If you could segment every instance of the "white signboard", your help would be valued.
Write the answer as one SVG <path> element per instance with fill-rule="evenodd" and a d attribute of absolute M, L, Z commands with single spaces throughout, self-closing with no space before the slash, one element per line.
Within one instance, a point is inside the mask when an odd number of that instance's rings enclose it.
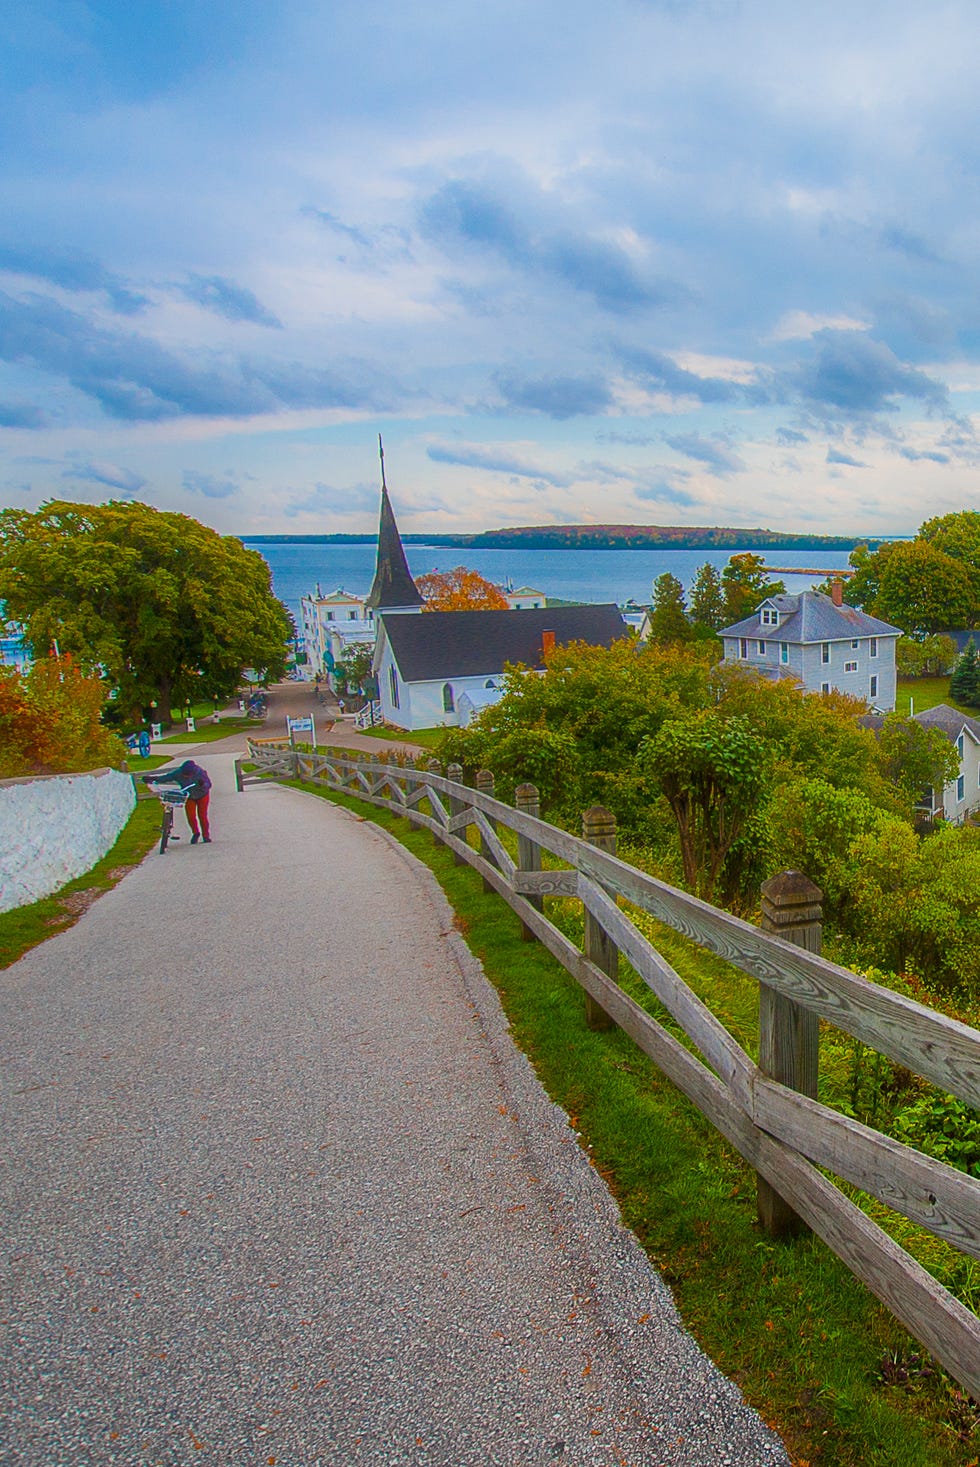
<path fill-rule="evenodd" d="M 294 743 L 294 734 L 309 734 L 309 742 L 316 748 L 314 717 L 311 715 L 297 718 L 287 718 L 287 729 L 291 744 Z"/>

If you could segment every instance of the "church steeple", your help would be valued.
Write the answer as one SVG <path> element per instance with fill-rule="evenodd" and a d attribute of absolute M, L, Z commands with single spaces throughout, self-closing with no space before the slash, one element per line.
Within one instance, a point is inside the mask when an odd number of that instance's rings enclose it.
<path fill-rule="evenodd" d="M 410 611 L 422 609 L 423 600 L 409 570 L 404 550 L 398 531 L 385 482 L 383 444 L 379 434 L 379 449 L 381 461 L 382 490 L 376 573 L 365 605 L 375 611 Z"/>

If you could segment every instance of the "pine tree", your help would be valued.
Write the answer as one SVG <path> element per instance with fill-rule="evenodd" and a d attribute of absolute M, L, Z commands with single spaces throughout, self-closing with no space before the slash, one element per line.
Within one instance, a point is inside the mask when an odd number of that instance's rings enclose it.
<path fill-rule="evenodd" d="M 666 643 L 690 640 L 691 626 L 686 613 L 683 587 L 680 581 L 669 572 L 664 572 L 653 584 L 653 601 L 649 621 L 651 638 L 656 641 Z"/>
<path fill-rule="evenodd" d="M 957 663 L 951 678 L 950 687 L 950 695 L 958 703 L 971 707 L 980 705 L 980 663 L 974 641 L 971 635 Z"/>
<path fill-rule="evenodd" d="M 725 596 L 718 570 L 710 563 L 704 563 L 699 568 L 691 588 L 690 607 L 691 620 L 697 625 L 717 632 L 725 623 Z"/>

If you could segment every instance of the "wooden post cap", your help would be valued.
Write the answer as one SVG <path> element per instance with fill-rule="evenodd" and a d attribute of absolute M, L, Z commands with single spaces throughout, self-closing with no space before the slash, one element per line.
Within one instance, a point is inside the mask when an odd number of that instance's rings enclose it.
<path fill-rule="evenodd" d="M 823 892 L 802 872 L 795 870 L 785 870 L 761 884 L 762 897 L 775 907 L 810 905 L 822 903 Z"/>
<path fill-rule="evenodd" d="M 515 787 L 515 801 L 518 808 L 525 808 L 538 805 L 539 793 L 537 787 L 529 782 Z"/>
<path fill-rule="evenodd" d="M 462 766 L 458 763 L 452 763 L 447 766 L 447 778 L 455 782 L 462 782 L 463 774 Z"/>
<path fill-rule="evenodd" d="M 476 774 L 476 785 L 477 789 L 485 792 L 492 792 L 494 785 L 494 775 L 490 770 L 484 769 L 479 769 Z"/>
<path fill-rule="evenodd" d="M 600 805 L 594 805 L 583 813 L 582 822 L 582 831 L 583 839 L 590 842 L 615 836 L 617 828 L 616 816 L 610 810 Z"/>

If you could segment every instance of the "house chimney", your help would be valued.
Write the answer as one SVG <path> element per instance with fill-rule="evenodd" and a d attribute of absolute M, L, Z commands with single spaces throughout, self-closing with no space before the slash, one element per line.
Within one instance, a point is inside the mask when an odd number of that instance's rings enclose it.
<path fill-rule="evenodd" d="M 545 660 L 548 654 L 554 650 L 555 644 L 555 634 L 554 630 L 542 630 L 542 660 Z"/>
<path fill-rule="evenodd" d="M 843 606 L 843 580 L 839 577 L 835 577 L 832 582 L 831 592 L 833 604 L 838 607 Z"/>

